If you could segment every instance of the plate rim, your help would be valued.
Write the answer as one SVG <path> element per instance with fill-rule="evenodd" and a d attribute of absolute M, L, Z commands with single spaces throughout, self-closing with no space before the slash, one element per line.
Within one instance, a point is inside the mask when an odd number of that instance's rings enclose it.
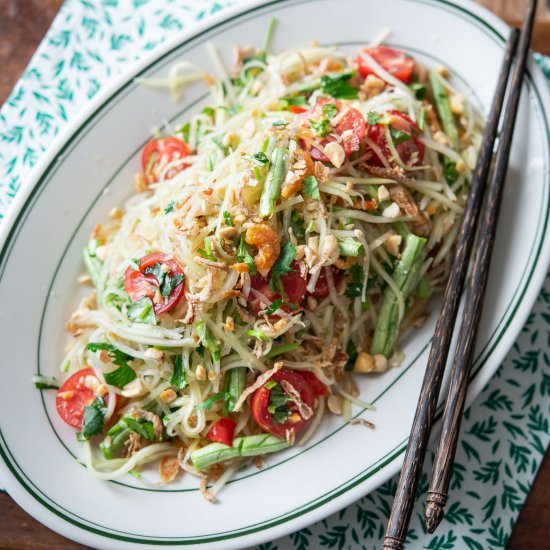
<path fill-rule="evenodd" d="M 219 14 L 196 26 L 192 32 L 187 31 L 177 35 L 121 73 L 111 85 L 107 85 L 62 131 L 51 144 L 29 176 L 10 207 L 0 230 L 0 262 L 11 249 L 5 246 L 10 243 L 19 218 L 25 215 L 25 208 L 35 192 L 40 181 L 55 164 L 58 157 L 81 127 L 91 120 L 104 106 L 106 102 L 120 92 L 136 75 L 146 70 L 176 48 L 198 37 L 205 32 L 255 10 L 286 3 L 301 3 L 314 0 L 260 0 L 224 10 Z M 347 487 L 335 495 L 329 497 L 329 501 L 339 499 L 338 505 L 327 508 L 322 501 L 312 509 L 304 504 L 298 510 L 302 509 L 279 522 L 272 519 L 265 521 L 270 525 L 258 527 L 255 531 L 243 527 L 244 532 L 238 532 L 220 540 L 246 541 L 258 531 L 273 533 L 278 530 L 277 537 L 289 531 L 289 524 L 294 529 L 313 522 L 356 500 L 358 490 L 365 479 L 361 479 L 349 486 L 353 478 L 342 485 Z M 55 510 L 43 510 L 49 507 L 28 490 L 21 481 L 16 481 L 14 486 L 29 491 L 31 506 L 22 506 L 43 523 L 73 539 L 89 543 L 90 532 L 112 540 L 126 542 L 125 538 L 114 537 L 110 534 L 96 532 L 61 515 Z M 532 264 L 531 275 L 515 308 L 523 311 L 512 316 L 503 330 L 502 338 L 511 338 L 513 343 L 533 305 L 547 270 L 540 268 L 540 259 Z M 478 20 L 502 41 L 504 36 L 494 27 L 508 28 L 499 18 L 480 6 L 464 0 L 406 0 L 412 3 L 428 4 L 435 7 L 439 4 L 457 8 Z M 397 472 L 408 437 L 390 453 L 391 457 L 384 461 L 385 456 L 377 462 L 384 462 L 380 484 Z M 532 84 L 543 112 L 550 111 L 549 93 L 541 95 L 537 85 L 542 77 L 539 68 L 531 66 Z M 497 367 L 488 368 L 481 365 L 476 372 L 479 376 L 474 382 L 470 396 L 477 393 L 494 374 Z M 144 544 L 201 544 L 205 537 L 169 542 L 155 537 L 144 541 Z M 549 232 L 546 226 L 541 235 L 537 257 L 550 257 L 548 242 L 544 245 Z M 489 350 L 486 355 L 499 364 L 508 351 L 501 346 L 500 353 L 498 348 Z M 73 523 L 81 537 L 76 537 L 73 526 L 69 529 L 65 522 Z M 20 497 L 19 492 L 12 489 L 9 494 Z M 0 464 L 3 470 L 6 466 L 3 459 Z M 548 120 L 543 116 L 546 126 L 548 133 Z M 349 499 L 340 499 L 346 493 Z M 9 474 L 10 479 L 6 486 L 13 484 Z M 140 542 L 135 540 L 127 540 L 132 543 Z M 3 450 L 0 445 L 0 450 L 3 458 Z M 468 403 L 474 398 L 469 396 Z M 59 519 L 63 521 L 54 525 Z M 14 499 L 20 504 L 19 498 Z"/>

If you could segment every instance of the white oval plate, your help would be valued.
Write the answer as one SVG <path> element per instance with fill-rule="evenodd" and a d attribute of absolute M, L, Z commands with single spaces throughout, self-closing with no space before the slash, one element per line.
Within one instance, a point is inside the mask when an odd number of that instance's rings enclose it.
<path fill-rule="evenodd" d="M 247 470 L 225 488 L 217 505 L 208 504 L 201 497 L 191 476 L 164 490 L 146 489 L 131 477 L 118 483 L 98 482 L 72 457 L 79 452 L 73 431 L 62 423 L 55 413 L 53 392 L 38 392 L 31 383 L 33 373 L 57 374 L 65 341 L 64 322 L 76 303 L 75 278 L 81 270 L 80 251 L 92 227 L 132 192 L 132 177 L 138 166 L 138 155 L 152 127 L 165 120 L 178 122 L 202 103 L 206 91 L 198 84 L 187 91 L 183 104 L 173 105 L 167 94 L 138 86 L 131 80 L 135 76 L 165 75 L 171 64 L 183 57 L 210 68 L 204 43 L 214 41 L 229 63 L 232 42 L 261 44 L 269 16 L 278 18 L 273 49 L 303 45 L 314 39 L 350 50 L 376 36 L 385 26 L 392 29 L 389 44 L 409 51 L 429 64 L 442 63 L 452 69 L 456 83 L 487 113 L 509 28 L 488 12 L 470 2 L 426 0 L 281 0 L 229 11 L 206 26 L 161 48 L 97 97 L 48 152 L 19 196 L 2 228 L 3 249 L 0 258 L 1 375 L 0 402 L 0 476 L 8 491 L 23 508 L 49 527 L 83 544 L 101 548 L 202 545 L 205 549 L 244 547 L 282 536 L 326 516 L 370 492 L 399 470 L 422 377 L 434 320 L 402 343 L 407 358 L 403 366 L 380 376 L 360 379 L 364 398 L 376 404 L 376 411 L 367 415 L 378 427 L 373 431 L 342 424 L 342 419 L 328 418 L 311 444 L 270 457 L 264 471 Z M 533 304 L 545 274 L 550 253 L 549 227 L 549 150 L 548 123 L 550 104 L 546 82 L 532 63 L 522 99 L 484 314 L 469 399 L 474 397 L 494 373 L 514 341 Z"/>

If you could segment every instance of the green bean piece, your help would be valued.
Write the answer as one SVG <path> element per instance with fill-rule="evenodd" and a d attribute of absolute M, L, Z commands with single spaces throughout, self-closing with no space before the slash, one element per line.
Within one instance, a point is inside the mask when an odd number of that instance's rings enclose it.
<path fill-rule="evenodd" d="M 108 446 L 105 444 L 105 440 L 100 443 L 100 449 L 105 459 L 109 460 L 115 457 L 119 452 L 130 435 L 130 429 L 126 427 L 123 427 L 119 424 L 117 424 L 109 430 L 107 437 L 111 438 L 110 444 Z"/>
<path fill-rule="evenodd" d="M 433 291 L 432 292 L 431 282 L 427 275 L 423 275 L 420 279 L 418 285 L 416 289 L 416 295 L 421 298 L 428 298 L 432 295 Z"/>
<path fill-rule="evenodd" d="M 289 446 L 287 441 L 268 434 L 262 434 L 237 438 L 235 439 L 231 447 L 221 443 L 213 443 L 206 446 L 191 453 L 191 460 L 196 470 L 202 470 L 216 463 L 236 458 L 256 456 L 276 452 L 284 449 Z"/>
<path fill-rule="evenodd" d="M 451 141 L 454 148 L 457 149 L 459 144 L 458 133 L 453 114 L 451 108 L 449 98 L 440 75 L 437 71 L 431 71 L 429 77 L 437 110 L 445 133 Z"/>
<path fill-rule="evenodd" d="M 246 367 L 237 367 L 230 370 L 231 371 L 227 374 L 226 391 L 228 391 L 230 396 L 227 402 L 227 408 L 229 412 L 233 411 L 235 405 L 244 390 L 246 374 Z"/>
<path fill-rule="evenodd" d="M 398 334 L 400 320 L 397 296 L 389 285 L 385 290 L 377 324 L 371 347 L 371 354 L 381 354 L 388 357 L 392 349 Z M 404 300 L 409 296 L 418 278 L 418 272 L 423 256 L 422 252 L 427 240 L 410 233 L 405 239 L 405 245 L 401 256 L 393 273 L 392 279 L 403 294 Z"/>
<path fill-rule="evenodd" d="M 272 155 L 272 163 L 266 178 L 259 205 L 259 216 L 264 218 L 273 215 L 275 210 L 275 204 L 280 195 L 282 183 L 285 176 L 285 164 L 287 152 L 286 148 L 276 148 Z"/>

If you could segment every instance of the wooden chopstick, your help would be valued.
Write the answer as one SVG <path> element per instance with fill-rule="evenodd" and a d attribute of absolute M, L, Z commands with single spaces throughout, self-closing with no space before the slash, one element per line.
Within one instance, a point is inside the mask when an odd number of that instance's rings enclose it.
<path fill-rule="evenodd" d="M 398 483 L 384 540 L 384 549 L 402 550 L 413 506 L 421 470 L 438 400 L 443 375 L 452 338 L 452 333 L 456 318 L 478 220 L 479 214 L 489 172 L 509 75 L 517 44 L 518 34 L 517 29 L 511 29 L 495 95 L 485 130 L 463 218 L 457 239 L 456 251 L 450 277 L 445 289 L 441 310 L 438 319 L 424 377 L 401 473 Z"/>
<path fill-rule="evenodd" d="M 509 96 L 504 114 L 498 149 L 494 169 L 481 215 L 479 242 L 466 294 L 464 312 L 451 373 L 451 380 L 446 402 L 441 435 L 434 463 L 424 516 L 428 533 L 434 533 L 444 516 L 444 507 L 446 503 L 467 390 L 471 367 L 474 357 L 475 348 L 492 254 L 514 130 L 536 8 L 536 0 L 533 0 L 523 26 L 518 49 L 518 55 L 510 86 Z"/>

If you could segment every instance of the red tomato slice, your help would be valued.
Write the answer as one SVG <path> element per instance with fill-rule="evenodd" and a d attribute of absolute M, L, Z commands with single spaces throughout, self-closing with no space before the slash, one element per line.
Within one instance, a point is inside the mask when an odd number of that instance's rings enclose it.
<path fill-rule="evenodd" d="M 212 441 L 219 442 L 229 446 L 233 445 L 234 434 L 236 423 L 234 420 L 227 418 L 222 418 L 211 427 L 207 433 L 206 438 Z"/>
<path fill-rule="evenodd" d="M 425 153 L 425 146 L 422 140 L 418 136 L 422 134 L 420 128 L 405 114 L 396 110 L 384 111 L 381 116 L 390 120 L 389 125 L 397 130 L 409 135 L 411 139 L 398 143 L 395 148 L 401 160 L 405 165 L 414 166 L 422 165 Z M 367 126 L 367 135 L 380 149 L 385 158 L 391 163 L 395 161 L 394 160 L 387 143 L 386 137 L 385 126 L 381 124 L 373 124 Z M 383 162 L 375 151 L 371 149 L 372 155 L 368 162 L 375 166 L 384 166 Z"/>
<path fill-rule="evenodd" d="M 135 270 L 132 266 L 128 267 L 125 273 L 124 280 L 124 288 L 134 302 L 146 296 L 153 300 L 154 312 L 158 314 L 168 311 L 174 308 L 182 297 L 184 292 L 185 285 L 183 281 L 175 287 L 170 295 L 161 302 L 155 303 L 154 298 L 159 284 L 155 276 L 151 274 L 145 274 L 145 269 L 149 267 L 154 267 L 156 263 L 165 265 L 169 268 L 168 275 L 172 278 L 177 275 L 183 275 L 183 268 L 174 260 L 172 256 L 161 253 L 153 253 L 141 258 L 139 265 L 139 270 Z"/>
<path fill-rule="evenodd" d="M 303 371 L 296 371 L 310 386 L 315 396 L 326 396 L 329 394 L 328 389 L 317 377 L 312 371 L 301 370 Z"/>
<path fill-rule="evenodd" d="M 286 301 L 297 306 L 301 305 L 307 293 L 307 280 L 301 277 L 297 262 L 293 262 L 291 266 L 294 271 L 282 276 L 280 280 L 283 286 L 286 296 Z M 251 288 L 259 292 L 272 302 L 282 298 L 280 294 L 273 291 L 270 286 L 270 274 L 265 278 L 258 274 L 251 278 Z M 257 317 L 262 309 L 262 300 L 252 292 L 249 293 L 248 302 L 251 310 Z M 285 305 L 280 308 L 289 313 L 295 311 Z"/>
<path fill-rule="evenodd" d="M 82 429 L 82 424 L 85 407 L 90 405 L 98 396 L 92 389 L 85 385 L 86 378 L 90 376 L 97 380 L 93 369 L 87 368 L 76 372 L 63 383 L 57 393 L 56 400 L 56 408 L 61 418 L 69 425 L 78 429 Z M 105 396 L 105 402 L 108 403 L 108 396 Z"/>
<path fill-rule="evenodd" d="M 327 268 L 323 268 L 318 278 L 314 291 L 310 293 L 314 297 L 322 300 L 329 296 L 329 290 L 327 278 L 326 273 L 326 269 L 330 269 L 333 277 L 334 286 L 337 288 L 344 275 L 343 271 L 332 266 Z"/>
<path fill-rule="evenodd" d="M 350 156 L 353 152 L 357 151 L 364 136 L 366 127 L 364 118 L 359 110 L 349 107 L 337 99 L 324 99 L 319 101 L 308 111 L 303 114 L 305 124 L 309 124 L 309 120 L 321 121 L 324 117 L 322 109 L 324 105 L 330 103 L 336 106 L 339 113 L 345 110 L 344 115 L 335 114 L 337 121 L 335 126 L 327 137 L 321 140 L 322 145 L 325 146 L 351 129 L 351 133 L 346 134 L 340 143 L 346 156 Z M 324 162 L 330 162 L 327 156 L 321 151 L 315 148 L 311 148 L 310 154 L 313 159 Z"/>
<path fill-rule="evenodd" d="M 159 181 L 163 170 L 168 164 L 176 160 L 189 156 L 192 152 L 185 142 L 178 138 L 172 137 L 150 140 L 143 149 L 141 161 L 144 174 L 148 183 L 153 183 Z M 179 163 L 168 170 L 164 177 L 171 178 L 189 166 L 189 164 Z"/>
<path fill-rule="evenodd" d="M 289 109 L 292 113 L 299 114 L 306 112 L 306 109 L 299 106 L 291 105 L 290 104 Z"/>
<path fill-rule="evenodd" d="M 253 418 L 261 428 L 275 436 L 284 438 L 288 429 L 293 429 L 295 434 L 298 434 L 306 425 L 308 421 L 301 416 L 294 402 L 290 401 L 287 404 L 290 414 L 288 419 L 283 423 L 274 423 L 272 416 L 268 409 L 271 390 L 262 385 L 253 395 L 251 401 L 251 407 Z M 309 383 L 298 372 L 282 369 L 272 376 L 270 381 L 280 382 L 284 380 L 288 381 L 298 392 L 302 401 L 309 406 L 313 407 L 315 399 L 315 394 Z"/>
<path fill-rule="evenodd" d="M 369 55 L 384 69 L 396 78 L 406 83 L 410 82 L 414 68 L 414 59 L 403 52 L 384 46 L 379 46 L 371 48 L 367 48 L 363 51 Z M 371 74 L 375 74 L 373 70 L 367 65 L 360 55 L 357 58 L 359 73 L 365 78 Z"/>

